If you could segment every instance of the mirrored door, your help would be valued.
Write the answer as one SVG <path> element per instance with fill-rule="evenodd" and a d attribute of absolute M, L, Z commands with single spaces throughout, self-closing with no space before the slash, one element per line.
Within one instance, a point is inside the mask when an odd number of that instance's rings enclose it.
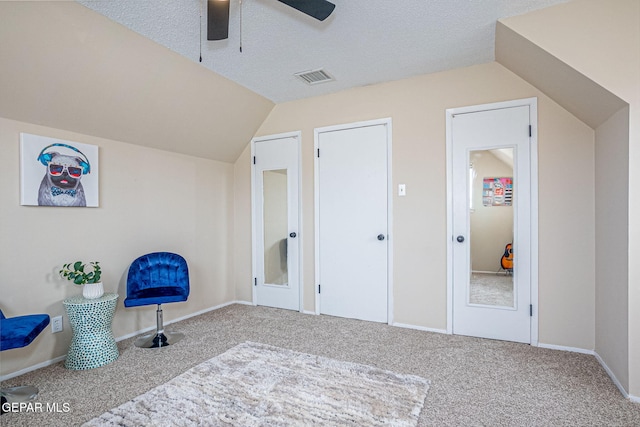
<path fill-rule="evenodd" d="M 300 299 L 299 260 L 300 242 L 299 215 L 299 137 L 297 134 L 291 136 L 267 137 L 253 140 L 253 242 L 254 304 L 300 311 L 301 303 Z"/>
<path fill-rule="evenodd" d="M 451 175 L 452 267 L 452 332 L 457 334 L 531 343 L 531 220 L 530 105 L 497 108 L 454 114 L 451 119 Z"/>
<path fill-rule="evenodd" d="M 514 225 L 514 207 L 516 203 L 514 191 L 513 172 L 514 148 L 500 148 L 489 150 L 469 150 L 469 211 L 470 233 L 469 239 L 471 264 L 468 291 L 468 304 L 492 306 L 513 309 L 515 305 L 514 281 L 514 266 L 516 261 L 513 249 Z"/>

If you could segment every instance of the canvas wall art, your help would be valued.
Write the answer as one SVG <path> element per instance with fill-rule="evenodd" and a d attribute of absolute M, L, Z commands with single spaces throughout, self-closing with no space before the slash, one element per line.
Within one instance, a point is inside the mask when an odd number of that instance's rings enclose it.
<path fill-rule="evenodd" d="M 483 204 L 485 207 L 496 206 L 512 206 L 513 192 L 513 177 L 489 177 L 483 179 Z"/>
<path fill-rule="evenodd" d="M 21 155 L 21 205 L 68 207 L 98 207 L 99 202 L 98 167 L 98 146 L 25 133 L 20 133 Z"/>

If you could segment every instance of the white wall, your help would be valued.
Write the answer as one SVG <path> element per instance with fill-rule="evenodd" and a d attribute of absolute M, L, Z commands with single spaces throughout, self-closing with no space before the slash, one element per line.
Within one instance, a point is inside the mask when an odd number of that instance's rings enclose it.
<path fill-rule="evenodd" d="M 172 251 L 182 254 L 188 262 L 190 270 L 191 292 L 188 302 L 164 305 L 165 322 L 234 300 L 232 240 L 233 228 L 233 165 L 124 143 L 36 125 L 0 118 L 0 146 L 3 154 L 6 178 L 0 181 L 0 192 L 3 196 L 0 208 L 0 306 L 7 317 L 37 313 L 64 316 L 65 332 L 53 335 L 48 327 L 29 347 L 2 352 L 0 375 L 5 375 L 66 354 L 71 338 L 71 332 L 62 303 L 63 299 L 81 293 L 81 289 L 58 277 L 57 272 L 64 263 L 77 260 L 101 262 L 105 292 L 118 292 L 120 296 L 113 325 L 116 338 L 155 325 L 155 306 L 125 309 L 122 302 L 125 296 L 125 276 L 128 266 L 137 256 L 154 251 Z M 19 155 L 19 137 L 20 131 L 99 146 L 100 182 L 100 208 L 68 208 L 20 206 Z"/>

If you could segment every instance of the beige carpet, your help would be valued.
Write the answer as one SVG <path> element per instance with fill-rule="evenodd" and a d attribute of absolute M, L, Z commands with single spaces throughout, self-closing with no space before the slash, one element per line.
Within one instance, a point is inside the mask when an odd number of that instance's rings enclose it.
<path fill-rule="evenodd" d="M 134 347 L 135 337 L 118 342 L 120 356 L 115 362 L 100 368 L 83 371 L 66 370 L 61 362 L 3 382 L 0 386 L 33 385 L 41 389 L 37 403 L 67 405 L 70 410 L 61 412 L 23 412 L 3 414 L 0 418 L 0 425 L 10 427 L 76 427 L 147 392 L 198 365 L 246 341 L 257 342 L 308 354 L 366 365 L 402 374 L 416 375 L 430 380 L 429 390 L 418 421 L 420 427 L 508 426 L 569 426 L 640 426 L 640 405 L 624 398 L 593 355 L 573 353 L 514 343 L 427 332 L 356 320 L 303 314 L 291 311 L 241 305 L 232 305 L 170 325 L 186 335 L 178 344 L 157 351 Z M 165 307 L 165 320 L 171 317 L 173 303 Z M 153 316 L 155 306 L 147 309 Z M 2 360 L 9 352 L 2 352 Z"/>
<path fill-rule="evenodd" d="M 340 361 L 284 349 L 264 344 L 245 342 L 191 369 L 183 374 L 88 422 L 84 426 L 148 426 L 152 425 L 173 426 L 305 426 L 310 425 L 333 426 L 416 426 L 430 382 L 416 375 L 402 375 L 365 365 Z"/>
<path fill-rule="evenodd" d="M 470 277 L 470 289 L 469 302 L 473 304 L 514 307 L 514 291 L 513 276 L 509 275 L 492 273 L 474 273 Z"/>

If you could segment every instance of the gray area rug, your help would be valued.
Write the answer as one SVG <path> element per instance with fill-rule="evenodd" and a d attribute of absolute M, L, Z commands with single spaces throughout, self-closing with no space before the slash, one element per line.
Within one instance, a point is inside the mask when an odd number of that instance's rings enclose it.
<path fill-rule="evenodd" d="M 419 376 L 398 374 L 369 366 L 301 353 L 264 344 L 245 342 L 189 370 L 183 374 L 84 424 L 86 426 L 191 426 L 195 425 L 214 426 L 416 426 L 429 386 L 429 381 Z"/>

